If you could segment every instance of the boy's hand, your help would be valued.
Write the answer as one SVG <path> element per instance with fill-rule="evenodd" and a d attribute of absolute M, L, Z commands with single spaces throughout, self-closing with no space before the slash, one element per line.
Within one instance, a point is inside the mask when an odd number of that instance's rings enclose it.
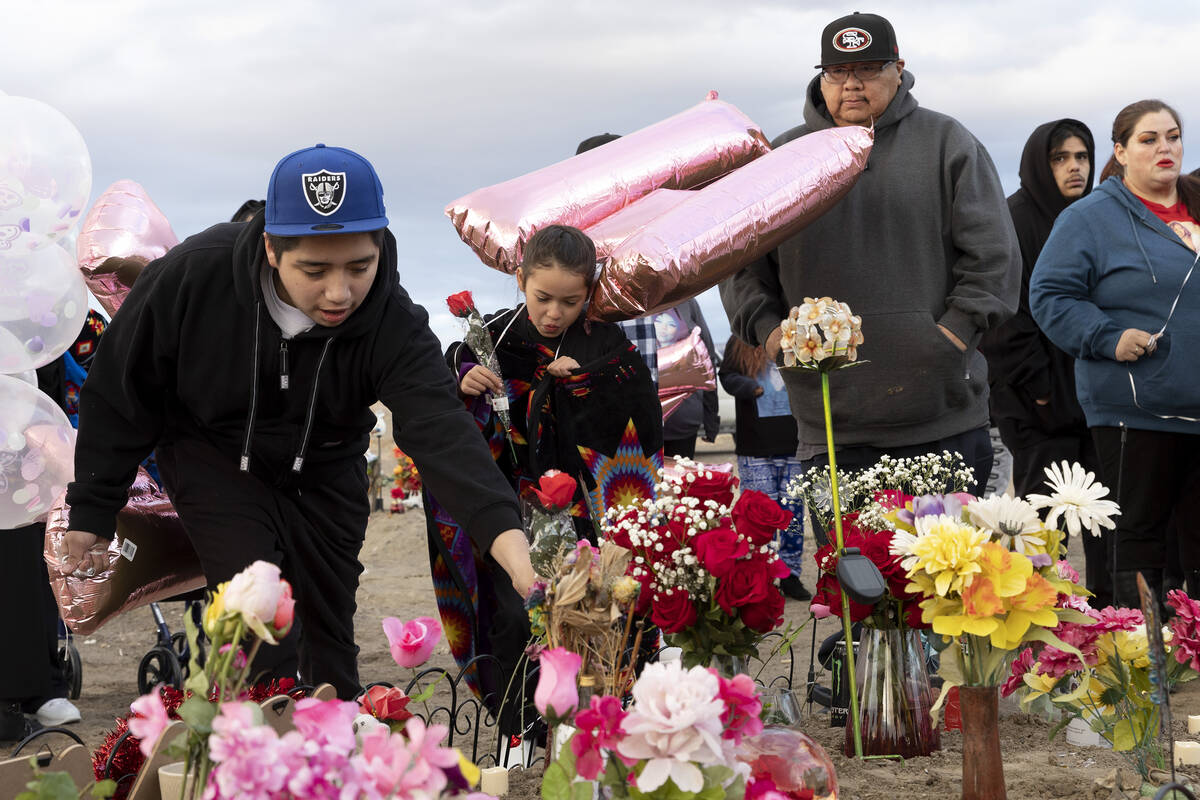
<path fill-rule="evenodd" d="M 61 575 L 74 575 L 78 577 L 91 577 L 107 568 L 107 554 L 108 541 L 86 531 L 70 530 L 64 536 L 65 551 L 58 569 Z"/>
<path fill-rule="evenodd" d="M 574 358 L 568 357 L 560 357 L 548 365 L 547 370 L 552 376 L 559 378 L 568 377 L 572 371 L 580 368 L 579 364 Z"/>
<path fill-rule="evenodd" d="M 487 368 L 481 365 L 474 365 L 463 377 L 460 383 L 460 391 L 463 395 L 475 397 L 489 391 L 497 395 L 503 395 L 505 391 L 500 378 Z"/>

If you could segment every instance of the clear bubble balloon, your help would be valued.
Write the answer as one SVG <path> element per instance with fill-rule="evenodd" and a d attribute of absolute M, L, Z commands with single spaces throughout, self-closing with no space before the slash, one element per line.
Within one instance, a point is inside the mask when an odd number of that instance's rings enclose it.
<path fill-rule="evenodd" d="M 75 433 L 63 411 L 44 393 L 16 378 L 0 375 L 0 529 L 10 529 L 38 521 L 45 516 L 73 476 L 73 457 Z"/>
<path fill-rule="evenodd" d="M 88 309 L 87 290 L 73 259 L 61 247 L 53 246 L 21 255 L 0 256 L 0 374 L 10 374 L 42 366 L 57 358 L 73 343 L 81 331 Z"/>
<path fill-rule="evenodd" d="M 90 194 L 92 175 L 90 156 L 82 136 L 66 116 L 45 103 L 25 97 L 0 96 L 0 195 L 0 255 L 25 253 L 47 246 L 67 234 L 80 220 Z"/>

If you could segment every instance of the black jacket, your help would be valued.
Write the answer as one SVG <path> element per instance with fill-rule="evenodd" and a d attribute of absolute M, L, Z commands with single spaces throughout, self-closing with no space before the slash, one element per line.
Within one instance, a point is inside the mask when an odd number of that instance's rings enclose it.
<path fill-rule="evenodd" d="M 758 413 L 757 391 L 760 387 L 755 377 L 743 375 L 725 359 L 719 369 L 718 376 L 724 389 L 735 398 L 736 408 L 735 431 L 734 435 L 736 455 L 746 457 L 770 458 L 795 456 L 798 447 L 797 424 L 792 415 L 760 417 Z"/>
<path fill-rule="evenodd" d="M 1070 203 L 1061 194 L 1054 179 L 1048 156 L 1050 134 L 1061 122 L 1072 122 L 1087 132 L 1086 126 L 1076 120 L 1064 119 L 1046 123 L 1035 129 L 1024 147 L 1019 172 L 1022 187 L 1006 199 L 1018 238 L 1023 262 L 1019 308 L 1014 316 L 984 338 L 981 347 L 988 360 L 991 394 L 990 409 L 993 419 L 1004 418 L 1016 420 L 1019 428 L 1026 429 L 1033 435 L 1062 433 L 1086 427 L 1083 413 L 1076 398 L 1073 358 L 1055 346 L 1038 327 L 1030 312 L 1029 289 L 1033 268 L 1059 214 Z M 1089 133 L 1085 138 L 1091 166 L 1084 195 L 1092 190 L 1096 165 L 1093 139 Z M 1049 405 L 1038 406 L 1034 400 L 1050 397 Z"/>
<path fill-rule="evenodd" d="M 395 237 L 386 232 L 375 281 L 361 306 L 336 328 L 318 326 L 285 342 L 263 303 L 260 274 L 265 259 L 262 212 L 247 224 L 220 224 L 188 239 L 146 267 L 105 334 L 81 393 L 79 435 L 75 453 L 76 479 L 68 488 L 72 527 L 109 538 L 139 462 L 158 444 L 194 438 L 209 442 L 270 486 L 304 489 L 342 470 L 359 469 L 376 419 L 370 405 L 380 400 L 392 411 L 395 442 L 414 460 L 425 482 L 485 552 L 499 532 L 520 526 L 519 506 L 458 397 L 423 308 L 413 303 L 398 281 Z M 281 376 L 287 371 L 288 389 L 281 389 Z"/>

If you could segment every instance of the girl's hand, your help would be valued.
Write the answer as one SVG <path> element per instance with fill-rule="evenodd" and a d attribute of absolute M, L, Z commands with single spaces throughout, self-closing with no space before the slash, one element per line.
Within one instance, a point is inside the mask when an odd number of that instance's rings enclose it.
<path fill-rule="evenodd" d="M 477 396 L 489 391 L 497 395 L 503 395 L 505 391 L 501 381 L 497 375 L 482 365 L 474 365 L 463 377 L 460 383 L 460 392 L 466 396 Z"/>
<path fill-rule="evenodd" d="M 552 376 L 559 378 L 569 377 L 571 370 L 580 369 L 579 363 L 574 359 L 569 357 L 560 357 L 548 365 L 547 370 Z"/>
<path fill-rule="evenodd" d="M 1115 360 L 1122 362 L 1129 362 L 1138 360 L 1145 355 L 1153 353 L 1157 343 L 1157 337 L 1153 336 L 1147 332 L 1137 329 L 1127 329 L 1121 335 L 1115 350 Z"/>

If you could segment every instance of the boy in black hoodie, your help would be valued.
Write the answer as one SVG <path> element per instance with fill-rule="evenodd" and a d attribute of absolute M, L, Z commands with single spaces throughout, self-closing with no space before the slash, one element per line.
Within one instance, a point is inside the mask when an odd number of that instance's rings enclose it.
<path fill-rule="evenodd" d="M 1015 315 L 985 336 L 980 346 L 988 360 L 991 415 L 1013 457 L 1013 488 L 1018 497 L 1044 490 L 1045 466 L 1058 461 L 1077 461 L 1088 469 L 1098 471 L 1098 463 L 1090 432 L 1075 394 L 1074 358 L 1056 347 L 1038 327 L 1030 312 L 1029 289 L 1033 268 L 1059 214 L 1072 202 L 1090 193 L 1094 182 L 1094 140 L 1088 127 L 1078 120 L 1066 118 L 1039 125 L 1025 143 L 1019 171 L 1022 186 L 1006 199 L 1020 245 L 1023 265 L 1019 306 Z M 1102 539 L 1084 536 L 1088 588 L 1097 595 L 1097 608 L 1108 604 L 1110 595 L 1105 577 L 1105 552 Z"/>
<path fill-rule="evenodd" d="M 146 267 L 105 337 L 81 394 L 75 482 L 68 489 L 71 529 L 60 571 L 92 575 L 107 568 L 103 554 L 138 464 L 156 445 L 164 481 L 213 588 L 259 558 L 280 564 L 295 593 L 297 625 L 279 647 L 263 648 L 254 668 L 282 678 L 301 675 L 307 683 L 331 682 L 344 699 L 359 691 L 353 624 L 360 551 L 369 514 L 364 454 L 376 418 L 369 406 L 382 400 L 392 412 L 396 443 L 416 461 L 425 483 L 522 595 L 534 581 L 516 500 L 461 402 L 423 308 L 414 304 L 398 281 L 395 239 L 388 230 L 380 183 L 370 162 L 349 150 L 319 145 L 285 156 L 271 175 L 265 208 L 246 223 L 217 225 L 185 241 Z"/>

